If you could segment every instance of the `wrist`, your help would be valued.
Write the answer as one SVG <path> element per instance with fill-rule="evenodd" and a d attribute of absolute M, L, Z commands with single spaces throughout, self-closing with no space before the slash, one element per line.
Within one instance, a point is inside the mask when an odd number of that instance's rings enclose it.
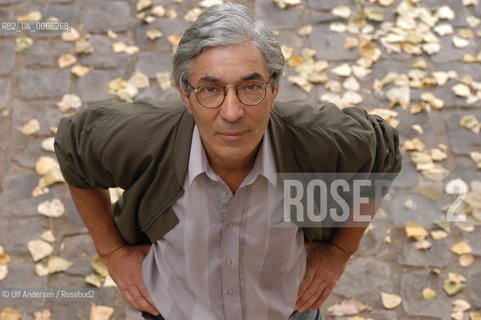
<path fill-rule="evenodd" d="M 104 250 L 106 251 L 102 253 L 103 250 L 99 250 L 97 251 L 99 256 L 102 258 L 106 258 L 110 256 L 125 246 L 126 246 L 125 244 L 121 244 L 109 250 Z"/>

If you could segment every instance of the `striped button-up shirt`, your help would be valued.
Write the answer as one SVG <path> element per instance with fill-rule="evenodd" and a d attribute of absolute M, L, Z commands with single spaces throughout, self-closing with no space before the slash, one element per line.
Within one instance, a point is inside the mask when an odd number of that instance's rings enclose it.
<path fill-rule="evenodd" d="M 174 204 L 173 209 L 180 221 L 164 238 L 153 244 L 143 263 L 143 273 L 144 281 L 156 307 L 167 320 L 231 320 L 252 319 L 273 320 L 288 319 L 294 309 L 298 287 L 305 273 L 306 255 L 302 230 L 292 225 L 288 227 L 277 227 L 274 223 L 280 221 L 282 206 L 282 197 L 272 197 L 276 180 L 276 168 L 267 130 L 251 171 L 234 194 L 222 179 L 211 169 L 196 126 L 193 134 L 188 171 L 184 184 L 185 193 Z"/>

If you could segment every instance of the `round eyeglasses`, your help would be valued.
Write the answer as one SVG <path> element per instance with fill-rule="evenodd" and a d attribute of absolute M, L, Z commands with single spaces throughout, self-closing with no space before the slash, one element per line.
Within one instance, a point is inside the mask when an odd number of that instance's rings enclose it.
<path fill-rule="evenodd" d="M 235 85 L 230 84 L 225 86 L 222 86 L 218 84 L 208 84 L 202 85 L 196 88 L 191 86 L 198 102 L 203 106 L 207 108 L 217 108 L 223 103 L 227 94 L 227 88 L 231 87 L 235 88 L 236 95 L 241 103 L 248 106 L 252 106 L 257 105 L 263 101 L 266 95 L 266 88 L 271 85 L 271 79 L 267 83 L 263 83 L 260 81 L 248 81 Z"/>

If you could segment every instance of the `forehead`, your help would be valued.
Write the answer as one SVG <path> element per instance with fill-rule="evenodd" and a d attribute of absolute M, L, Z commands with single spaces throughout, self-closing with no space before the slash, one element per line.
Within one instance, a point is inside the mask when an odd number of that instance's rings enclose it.
<path fill-rule="evenodd" d="M 192 69 L 190 73 L 190 81 L 195 84 L 202 78 L 208 78 L 217 79 L 221 82 L 229 83 L 239 81 L 248 76 L 254 74 L 258 74 L 262 77 L 261 81 L 267 81 L 270 76 L 264 57 L 258 48 L 248 44 L 234 45 L 211 48 L 207 49 L 194 60 Z"/>

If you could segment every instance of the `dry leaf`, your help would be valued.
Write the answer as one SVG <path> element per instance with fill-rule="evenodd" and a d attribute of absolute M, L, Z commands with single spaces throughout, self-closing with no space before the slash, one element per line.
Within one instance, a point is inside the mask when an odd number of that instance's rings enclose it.
<path fill-rule="evenodd" d="M 436 11 L 436 16 L 440 19 L 449 20 L 453 20 L 455 17 L 455 12 L 447 5 L 445 5 L 441 7 Z"/>
<path fill-rule="evenodd" d="M 113 280 L 110 275 L 106 277 L 103 283 L 103 287 L 117 287 L 117 286 Z"/>
<path fill-rule="evenodd" d="M 151 40 L 155 40 L 162 37 L 163 35 L 161 31 L 157 29 L 150 29 L 146 31 L 146 37 Z"/>
<path fill-rule="evenodd" d="M 424 300 L 431 300 L 436 298 L 437 296 L 436 292 L 432 289 L 428 287 L 423 289 L 422 294 Z"/>
<path fill-rule="evenodd" d="M 52 200 L 46 200 L 40 203 L 37 208 L 38 213 L 45 216 L 54 218 L 59 217 L 63 215 L 65 211 L 65 208 L 63 204 L 60 199 L 54 199 Z"/>
<path fill-rule="evenodd" d="M 298 34 L 299 36 L 304 37 L 308 36 L 312 33 L 313 29 L 313 26 L 311 25 L 305 25 L 299 29 Z"/>
<path fill-rule="evenodd" d="M 49 271 L 47 267 L 40 263 L 39 263 L 35 265 L 35 271 L 38 276 L 43 277 L 48 275 L 49 273 Z"/>
<path fill-rule="evenodd" d="M 78 77 L 83 77 L 87 74 L 92 70 L 92 68 L 85 66 L 77 64 L 70 69 L 70 72 Z"/>
<path fill-rule="evenodd" d="M 475 257 L 471 255 L 461 255 L 459 258 L 459 262 L 460 266 L 464 268 L 468 267 L 474 263 Z"/>
<path fill-rule="evenodd" d="M 386 92 L 386 97 L 390 100 L 389 107 L 393 107 L 397 105 L 398 104 L 403 108 L 408 108 L 410 103 L 410 88 L 407 86 L 399 86 L 392 88 Z"/>
<path fill-rule="evenodd" d="M 108 85 L 108 88 L 113 91 L 122 89 L 126 87 L 126 83 L 123 79 L 119 78 L 114 78 L 116 79 L 111 80 Z"/>
<path fill-rule="evenodd" d="M 353 77 L 350 77 L 343 82 L 343 86 L 346 90 L 357 91 L 360 89 L 360 85 L 358 81 Z"/>
<path fill-rule="evenodd" d="M 125 52 L 125 50 L 127 46 L 124 42 L 119 41 L 112 44 L 112 49 L 114 53 L 120 53 Z"/>
<path fill-rule="evenodd" d="M 48 243 L 42 240 L 32 240 L 28 242 L 27 246 L 29 251 L 33 258 L 34 262 L 38 261 L 50 255 L 53 251 L 53 247 Z"/>
<path fill-rule="evenodd" d="M 289 76 L 287 80 L 297 85 L 303 89 L 304 91 L 309 92 L 312 90 L 313 86 L 308 80 L 305 76 L 299 75 L 295 75 L 297 76 Z"/>
<path fill-rule="evenodd" d="M 176 11 L 171 9 L 172 10 L 167 10 L 165 14 L 165 17 L 169 19 L 174 19 L 178 17 L 176 16 L 178 16 Z"/>
<path fill-rule="evenodd" d="M 453 86 L 452 90 L 455 95 L 465 98 L 468 98 L 471 94 L 470 88 L 467 85 L 460 83 L 454 86 Z"/>
<path fill-rule="evenodd" d="M 119 99 L 123 101 L 129 102 L 133 102 L 133 98 L 138 94 L 138 89 L 134 86 L 130 84 L 127 83 L 126 87 L 117 91 L 116 94 Z"/>
<path fill-rule="evenodd" d="M 467 254 L 472 252 L 472 249 L 469 244 L 464 241 L 459 241 L 461 242 L 458 242 L 451 247 L 451 251 L 456 254 L 458 255 L 462 255 Z"/>
<path fill-rule="evenodd" d="M 400 296 L 395 294 L 391 294 L 383 292 L 381 292 L 381 297 L 383 306 L 387 309 L 393 309 L 397 307 L 401 304 L 402 300 Z"/>
<path fill-rule="evenodd" d="M 469 315 L 470 318 L 468 319 L 473 320 L 481 320 L 481 312 L 470 312 Z"/>
<path fill-rule="evenodd" d="M 425 148 L 425 146 L 423 142 L 418 138 L 414 138 L 410 140 L 406 140 L 401 146 L 401 149 L 407 151 L 423 151 Z"/>
<path fill-rule="evenodd" d="M 428 235 L 428 233 L 426 229 L 418 223 L 414 221 L 407 221 L 405 225 L 405 229 L 406 235 L 410 238 L 418 239 L 417 240 L 426 238 Z"/>
<path fill-rule="evenodd" d="M 82 102 L 79 96 L 78 96 L 74 94 L 65 94 L 62 98 L 62 100 L 56 104 L 56 105 L 61 112 L 66 112 L 70 110 L 71 109 L 78 109 L 82 106 Z"/>
<path fill-rule="evenodd" d="M 42 15 L 40 11 L 33 11 L 29 13 L 21 16 L 17 17 L 17 20 L 21 21 L 36 20 L 42 20 Z"/>
<path fill-rule="evenodd" d="M 479 120 L 473 115 L 464 115 L 460 120 L 459 124 L 463 127 L 470 130 L 474 130 L 479 124 Z"/>
<path fill-rule="evenodd" d="M 107 33 L 108 38 L 111 39 L 116 39 L 118 36 L 119 35 L 115 32 L 111 30 L 108 30 Z"/>
<path fill-rule="evenodd" d="M 7 307 L 0 312 L 0 320 L 21 320 L 21 316 L 15 309 Z"/>
<path fill-rule="evenodd" d="M 61 183 L 65 182 L 65 179 L 64 179 L 62 174 L 60 168 L 55 167 L 55 168 L 50 169 L 44 176 L 41 180 L 43 184 L 47 187 L 57 183 Z"/>
<path fill-rule="evenodd" d="M 431 236 L 434 240 L 438 240 L 445 239 L 448 237 L 448 233 L 442 230 L 435 230 L 430 232 Z"/>
<path fill-rule="evenodd" d="M 80 35 L 78 31 L 74 28 L 73 27 L 67 32 L 63 32 L 61 36 L 61 39 L 64 41 L 68 42 L 72 42 L 76 41 L 80 39 Z"/>
<path fill-rule="evenodd" d="M 24 51 L 28 49 L 33 43 L 33 41 L 31 38 L 24 36 L 18 38 L 16 38 L 15 51 L 15 52 L 19 53 Z"/>
<path fill-rule="evenodd" d="M 151 0 L 138 0 L 136 4 L 136 8 L 137 12 L 141 12 L 151 7 L 152 7 L 153 3 Z"/>
<path fill-rule="evenodd" d="M 410 127 L 414 130 L 421 135 L 425 134 L 424 133 L 424 131 L 421 125 L 417 124 L 414 124 Z"/>
<path fill-rule="evenodd" d="M 73 65 L 75 62 L 76 64 L 77 59 L 76 57 L 70 54 L 61 54 L 58 59 L 58 64 L 59 68 L 64 68 Z"/>
<path fill-rule="evenodd" d="M 33 320 L 51 320 L 51 314 L 50 310 L 46 309 L 45 310 L 36 312 L 34 312 L 35 319 Z"/>
<path fill-rule="evenodd" d="M 59 168 L 59 165 L 56 159 L 53 158 L 48 156 L 42 156 L 36 161 L 35 165 L 35 169 L 37 173 L 37 174 L 42 176 L 46 174 L 47 174 L 47 172 L 53 168 Z"/>
<path fill-rule="evenodd" d="M 435 97 L 431 92 L 424 92 L 421 96 L 421 100 L 426 102 L 429 103 L 430 106 L 437 110 L 442 109 L 444 105 L 444 101 L 440 99 Z"/>
<path fill-rule="evenodd" d="M 350 107 L 362 103 L 363 99 L 363 97 L 359 94 L 356 92 L 350 91 L 346 91 L 342 97 L 342 99 L 341 108 Z"/>
<path fill-rule="evenodd" d="M 299 5 L 301 2 L 301 0 L 272 0 L 273 2 L 277 4 L 280 9 L 286 9 L 293 6 Z"/>
<path fill-rule="evenodd" d="M 384 20 L 384 10 L 383 8 L 375 7 L 367 7 L 364 9 L 364 13 L 366 17 L 366 18 L 372 21 L 379 22 L 383 22 Z"/>
<path fill-rule="evenodd" d="M 450 24 L 440 24 L 435 27 L 434 26 L 434 30 L 438 35 L 443 36 L 445 36 L 451 34 L 455 33 L 454 32 L 453 26 Z"/>
<path fill-rule="evenodd" d="M 128 86 L 128 84 L 132 85 L 138 89 L 145 88 L 149 87 L 150 84 L 149 79 L 145 74 L 139 71 L 136 71 L 134 75 L 129 78 L 126 83 Z"/>
<path fill-rule="evenodd" d="M 462 291 L 466 286 L 465 281 L 466 283 L 466 280 L 462 275 L 450 272 L 449 274 L 448 272 L 448 277 L 444 282 L 444 289 L 446 293 L 450 296 L 452 296 Z"/>
<path fill-rule="evenodd" d="M 173 34 L 169 36 L 167 40 L 168 40 L 169 43 L 174 49 L 177 48 L 182 36 L 178 34 Z"/>
<path fill-rule="evenodd" d="M 2 281 L 7 278 L 8 274 L 8 267 L 9 266 L 0 264 L 0 281 Z"/>
<path fill-rule="evenodd" d="M 160 5 L 159 5 L 152 7 L 151 14 L 153 15 L 160 18 L 164 17 L 166 13 L 166 11 L 164 7 Z"/>
<path fill-rule="evenodd" d="M 40 124 L 38 120 L 36 119 L 31 119 L 25 124 L 21 127 L 19 129 L 22 133 L 23 135 L 28 136 L 32 135 L 36 133 L 40 130 Z"/>
<path fill-rule="evenodd" d="M 214 5 L 219 4 L 223 4 L 223 0 L 202 0 L 199 4 L 201 7 L 206 8 L 207 8 Z"/>
<path fill-rule="evenodd" d="M 172 87 L 172 83 L 170 80 L 170 72 L 166 71 L 167 72 L 157 72 L 155 75 L 155 79 L 156 77 L 158 84 L 159 82 L 160 89 L 165 90 L 166 90 Z"/>
<path fill-rule="evenodd" d="M 359 46 L 359 42 L 358 38 L 350 37 L 349 37 L 345 39 L 344 44 L 344 48 L 348 50 L 349 50 L 355 47 Z"/>
<path fill-rule="evenodd" d="M 41 239 L 46 241 L 50 243 L 51 243 L 55 242 L 55 238 L 53 234 L 52 230 L 48 230 L 44 232 L 40 235 Z"/>
<path fill-rule="evenodd" d="M 93 48 L 90 42 L 90 37 L 89 35 L 85 35 L 85 36 L 75 41 L 74 48 L 75 53 L 82 54 L 89 54 L 93 52 Z"/>
<path fill-rule="evenodd" d="M 328 310 L 328 314 L 332 315 L 333 316 L 354 315 L 359 313 L 365 310 L 369 310 L 371 308 L 352 297 L 342 300 L 340 304 L 335 304 L 329 307 Z"/>
<path fill-rule="evenodd" d="M 47 268 L 50 274 L 59 272 L 63 272 L 69 269 L 74 264 L 69 261 L 60 257 L 56 256 L 51 256 L 48 261 L 47 264 Z"/>
<path fill-rule="evenodd" d="M 331 13 L 336 16 L 347 19 L 348 18 L 351 16 L 352 12 L 350 7 L 346 6 L 338 6 L 333 9 L 332 9 Z"/>
<path fill-rule="evenodd" d="M 85 277 L 85 281 L 86 283 L 96 287 L 98 288 L 102 287 L 103 279 L 104 279 L 101 275 L 97 274 L 90 274 Z"/>
<path fill-rule="evenodd" d="M 431 150 L 430 155 L 432 160 L 435 161 L 442 161 L 447 159 L 447 154 L 438 148 L 435 148 Z"/>
<path fill-rule="evenodd" d="M 137 46 L 131 45 L 133 46 L 127 46 L 125 49 L 125 53 L 129 55 L 133 55 L 139 52 L 139 48 Z"/>
<path fill-rule="evenodd" d="M 330 31 L 340 33 L 345 33 L 347 30 L 347 25 L 343 23 L 339 22 L 334 22 L 330 24 L 329 29 Z"/>
<path fill-rule="evenodd" d="M 458 300 L 453 301 L 453 311 L 458 312 L 464 312 L 469 310 L 470 308 L 471 310 L 471 306 L 467 301 L 460 299 L 456 299 Z"/>
<path fill-rule="evenodd" d="M 94 270 L 103 277 L 107 277 L 109 274 L 106 266 L 103 261 L 101 257 L 97 255 L 95 255 L 91 260 L 91 264 Z"/>
<path fill-rule="evenodd" d="M 419 240 L 421 241 L 416 241 L 416 249 L 421 250 L 427 250 L 427 249 L 431 248 L 432 245 L 431 242 L 430 242 L 426 240 Z"/>
<path fill-rule="evenodd" d="M 92 307 L 91 307 L 89 320 L 109 320 L 113 314 L 114 313 L 114 309 L 110 307 L 99 305 L 98 307 L 96 304 L 92 304 Z"/>
<path fill-rule="evenodd" d="M 203 11 L 201 8 L 197 8 L 197 7 L 188 11 L 184 16 L 184 20 L 188 21 L 188 22 L 192 23 L 197 20 L 200 15 Z"/>
<path fill-rule="evenodd" d="M 423 51 L 429 55 L 433 55 L 440 52 L 441 50 L 441 45 L 438 43 L 426 43 L 421 46 L 421 47 Z"/>
<path fill-rule="evenodd" d="M 331 70 L 333 73 L 339 76 L 344 77 L 348 77 L 351 75 L 352 71 L 351 67 L 347 64 L 342 64 Z"/>
<path fill-rule="evenodd" d="M 457 36 L 454 36 L 452 40 L 453 44 L 456 48 L 464 48 L 468 46 L 470 41 Z"/>
<path fill-rule="evenodd" d="M 481 19 L 475 16 L 471 16 L 471 15 L 466 17 L 466 20 L 470 28 L 475 28 L 481 23 Z M 478 0 L 474 0 L 476 1 Z"/>

